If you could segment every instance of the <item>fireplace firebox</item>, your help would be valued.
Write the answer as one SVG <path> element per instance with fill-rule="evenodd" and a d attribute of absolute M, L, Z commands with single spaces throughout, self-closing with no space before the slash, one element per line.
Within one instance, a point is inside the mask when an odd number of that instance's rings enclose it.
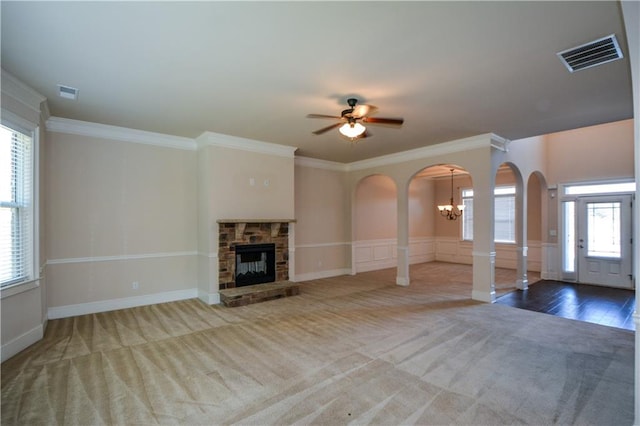
<path fill-rule="evenodd" d="M 235 266 L 235 286 L 238 287 L 271 282 L 274 282 L 276 278 L 275 263 L 275 244 L 268 243 L 266 244 L 247 244 L 235 246 L 235 255 L 236 259 Z"/>

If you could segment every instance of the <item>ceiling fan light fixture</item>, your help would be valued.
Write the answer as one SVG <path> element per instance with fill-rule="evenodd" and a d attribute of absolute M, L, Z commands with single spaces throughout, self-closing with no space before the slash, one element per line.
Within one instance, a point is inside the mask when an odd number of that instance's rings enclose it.
<path fill-rule="evenodd" d="M 346 123 L 339 128 L 340 133 L 347 137 L 352 139 L 356 138 L 364 133 L 366 129 L 364 126 L 357 122 L 355 123 Z"/>

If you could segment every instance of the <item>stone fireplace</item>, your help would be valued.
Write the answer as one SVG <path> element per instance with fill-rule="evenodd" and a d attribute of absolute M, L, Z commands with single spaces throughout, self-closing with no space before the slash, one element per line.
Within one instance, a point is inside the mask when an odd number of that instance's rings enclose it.
<path fill-rule="evenodd" d="M 218 231 L 219 289 L 221 290 L 267 282 L 287 281 L 289 277 L 289 223 L 294 220 L 266 220 L 218 220 Z M 274 247 L 273 254 L 267 254 L 269 245 Z M 274 266 L 269 266 L 272 260 Z M 235 279 L 239 274 L 241 279 Z"/>

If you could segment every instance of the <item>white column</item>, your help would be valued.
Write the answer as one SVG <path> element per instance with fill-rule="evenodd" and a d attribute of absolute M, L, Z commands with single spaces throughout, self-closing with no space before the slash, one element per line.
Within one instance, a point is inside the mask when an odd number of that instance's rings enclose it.
<path fill-rule="evenodd" d="M 528 288 L 528 282 L 527 271 L 528 267 L 527 262 L 527 253 L 528 249 L 527 244 L 527 197 L 526 184 L 522 182 L 518 182 L 516 189 L 516 233 L 517 255 L 517 270 L 516 289 L 525 290 Z"/>
<path fill-rule="evenodd" d="M 289 281 L 296 282 L 295 275 L 295 233 L 294 222 L 289 222 L 288 225 L 288 269 Z"/>
<path fill-rule="evenodd" d="M 523 246 L 521 247 L 517 247 L 517 275 L 516 288 L 520 290 L 528 290 L 527 262 L 527 256 L 528 246 Z"/>
<path fill-rule="evenodd" d="M 472 299 L 490 303 L 495 302 L 495 264 L 494 221 L 494 194 L 492 170 L 488 170 L 483 173 L 473 174 L 473 188 L 474 192 L 473 205 L 473 282 Z"/>
<path fill-rule="evenodd" d="M 491 303 L 495 302 L 495 262 L 496 252 L 483 252 L 473 251 L 473 282 L 472 299 L 484 302 Z"/>
<path fill-rule="evenodd" d="M 408 185 L 398 185 L 397 196 L 397 269 L 397 273 L 396 284 L 406 286 L 410 285 L 409 266 L 409 252 L 408 197 Z"/>

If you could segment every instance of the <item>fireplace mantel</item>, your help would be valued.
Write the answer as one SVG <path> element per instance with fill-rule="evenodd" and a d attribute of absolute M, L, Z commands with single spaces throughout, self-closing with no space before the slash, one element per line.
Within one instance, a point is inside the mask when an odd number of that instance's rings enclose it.
<path fill-rule="evenodd" d="M 276 237 L 278 235 L 281 223 L 290 223 L 295 222 L 295 219 L 221 219 L 217 220 L 217 224 L 235 224 L 236 240 L 241 240 L 243 237 L 245 228 L 247 224 L 270 224 L 272 237 Z"/>

